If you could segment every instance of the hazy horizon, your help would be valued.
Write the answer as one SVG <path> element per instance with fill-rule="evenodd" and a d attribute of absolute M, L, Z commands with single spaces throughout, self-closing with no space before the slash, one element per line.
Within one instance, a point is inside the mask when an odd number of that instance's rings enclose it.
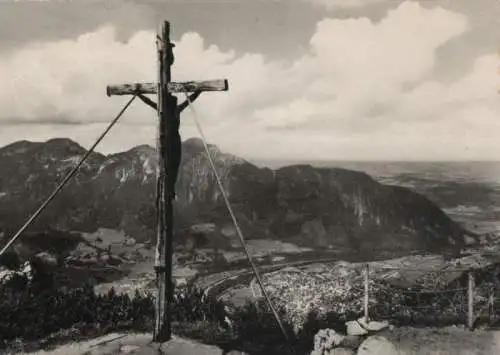
<path fill-rule="evenodd" d="M 70 2 L 0 2 L 0 146 L 22 139 L 44 140 L 54 136 L 68 137 L 88 147 L 129 98 L 106 96 L 106 85 L 153 81 L 157 78 L 155 32 L 161 21 L 171 21 L 176 60 L 171 72 L 175 81 L 225 78 L 229 79 L 229 92 L 205 93 L 195 103 L 199 119 L 208 139 L 223 150 L 244 157 L 282 159 L 381 161 L 500 161 L 500 103 L 498 92 L 500 85 L 498 47 L 500 36 L 500 2 L 488 0 L 381 0 L 359 1 L 348 0 L 174 1 L 75 0 Z M 140 144 L 155 144 L 157 120 L 152 109 L 137 100 L 99 148 L 104 152 L 123 151 Z M 199 136 L 187 109 L 182 119 L 181 132 L 184 138 Z"/>
<path fill-rule="evenodd" d="M 337 159 L 323 159 L 291 158 L 284 159 L 280 157 L 270 158 L 257 158 L 249 156 L 243 158 L 257 165 L 265 163 L 307 163 L 311 162 L 316 163 L 391 163 L 500 163 L 500 159 L 496 160 L 381 160 L 383 159 L 365 160 Z M 24 141 L 32 143 L 45 143 L 51 140 L 58 139 L 68 139 L 82 146 L 83 148 L 88 150 L 91 146 L 85 146 L 68 137 L 51 137 L 51 138 L 39 140 L 27 139 L 22 139 L 4 145 L 0 145 L 0 149 L 8 146 L 9 145 Z M 110 155 L 124 153 L 137 147 L 143 145 L 145 145 L 155 149 L 153 145 L 146 143 L 138 144 L 138 145 L 121 150 L 106 153 L 99 150 L 99 145 L 94 151 L 104 155 Z M 231 152 L 226 150 L 222 150 L 223 153 L 234 154 Z M 182 140 L 184 142 L 189 139 L 198 137 L 191 137 Z"/>

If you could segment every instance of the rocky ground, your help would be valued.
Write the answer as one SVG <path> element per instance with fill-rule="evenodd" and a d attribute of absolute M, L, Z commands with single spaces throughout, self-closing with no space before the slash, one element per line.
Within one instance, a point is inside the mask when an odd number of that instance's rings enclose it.
<path fill-rule="evenodd" d="M 492 330 L 481 330 L 471 331 L 461 327 L 430 328 L 394 327 L 385 322 L 365 321 L 363 317 L 356 321 L 349 321 L 346 325 L 346 334 L 340 334 L 331 329 L 322 329 L 316 335 L 314 341 L 314 349 L 310 355 L 338 354 L 347 355 L 422 355 L 437 354 L 442 355 L 449 354 L 480 355 L 498 354 L 500 350 L 500 332 Z"/>
<path fill-rule="evenodd" d="M 126 333 L 113 333 L 102 337 L 80 342 L 74 342 L 70 344 L 64 345 L 52 350 L 44 350 L 35 352 L 29 354 L 38 355 L 117 355 L 121 354 L 154 355 L 159 354 L 166 355 L 223 355 L 223 351 L 215 346 L 211 346 L 192 341 L 184 338 L 174 337 L 171 341 L 161 344 L 152 342 L 152 334 L 144 333 L 140 334 Z M 242 353 L 234 351 L 231 355 L 237 355 Z M 22 353 L 6 353 L 13 355 Z"/>
<path fill-rule="evenodd" d="M 405 328 L 386 329 L 356 336 L 345 336 L 326 331 L 322 331 L 318 338 L 328 336 L 335 340 L 322 354 L 351 355 L 482 355 L 496 355 L 500 353 L 500 331 L 494 330 L 478 330 L 473 332 L 457 327 L 451 327 L 439 329 L 427 328 Z M 124 334 L 115 333 L 105 336 L 90 340 L 64 345 L 52 350 L 40 351 L 30 354 L 43 355 L 115 355 L 124 354 L 147 355 L 159 354 L 170 355 L 225 355 L 243 355 L 242 353 L 235 351 L 225 353 L 219 348 L 176 337 L 170 342 L 160 346 L 152 342 L 152 334 Z M 21 354 L 12 352 L 5 355 Z M 312 354 L 316 354 L 313 350 Z"/>

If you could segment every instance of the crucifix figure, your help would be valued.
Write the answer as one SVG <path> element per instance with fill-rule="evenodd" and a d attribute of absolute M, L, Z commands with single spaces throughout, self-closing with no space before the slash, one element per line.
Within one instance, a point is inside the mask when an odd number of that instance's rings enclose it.
<path fill-rule="evenodd" d="M 107 86 L 107 95 L 135 95 L 148 105 L 157 111 L 159 122 L 159 175 L 157 187 L 157 242 L 155 264 L 157 280 L 157 293 L 155 319 L 154 340 L 162 343 L 171 339 L 171 305 L 173 297 L 172 268 L 173 241 L 173 200 L 175 196 L 175 185 L 181 160 L 181 140 L 179 132 L 180 120 L 180 113 L 204 91 L 228 91 L 228 80 L 219 80 L 178 82 L 171 82 L 171 67 L 174 61 L 173 49 L 174 44 L 170 42 L 170 24 L 165 21 L 157 37 L 158 71 L 158 82 L 115 85 Z M 177 106 L 177 99 L 172 93 L 191 93 L 190 98 Z M 146 96 L 148 94 L 157 94 L 157 103 Z"/>
<path fill-rule="evenodd" d="M 171 143 L 172 149 L 170 156 L 170 163 L 168 167 L 171 173 L 167 176 L 171 179 L 168 184 L 170 186 L 175 186 L 176 181 L 181 160 L 182 151 L 181 138 L 179 133 L 180 123 L 180 113 L 192 102 L 198 98 L 202 91 L 197 91 L 192 94 L 184 102 L 177 106 L 177 111 L 172 118 L 172 125 L 171 130 L 167 129 L 168 139 Z M 144 95 L 140 93 L 136 95 L 145 103 L 150 106 L 156 111 L 158 110 L 156 103 Z M 171 191 L 171 192 L 175 199 L 175 191 Z"/>
<path fill-rule="evenodd" d="M 167 168 L 171 173 L 167 174 L 170 179 L 168 183 L 169 186 L 175 186 L 178 174 L 178 170 L 180 165 L 182 153 L 182 141 L 179 133 L 180 123 L 180 113 L 192 102 L 198 98 L 202 91 L 197 91 L 188 96 L 190 97 L 184 101 L 184 102 L 177 106 L 177 111 L 172 119 L 172 129 L 167 129 L 167 133 L 169 133 L 168 141 L 170 141 L 172 146 L 171 154 L 169 155 L 170 163 Z M 150 106 L 156 111 L 158 110 L 156 103 L 144 95 L 140 93 L 136 95 L 145 103 Z M 175 197 L 175 191 L 171 191 L 174 199 Z"/>

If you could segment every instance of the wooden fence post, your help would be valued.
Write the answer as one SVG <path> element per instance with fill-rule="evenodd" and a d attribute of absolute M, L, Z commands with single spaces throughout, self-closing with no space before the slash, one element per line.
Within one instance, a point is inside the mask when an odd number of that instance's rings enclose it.
<path fill-rule="evenodd" d="M 365 322 L 369 322 L 369 264 L 365 264 L 364 271 L 364 316 Z"/>
<path fill-rule="evenodd" d="M 489 323 L 492 324 L 494 323 L 495 319 L 494 302 L 495 304 L 495 292 L 494 287 L 490 287 L 489 293 L 488 304 L 488 310 L 489 314 L 488 315 L 489 319 Z"/>
<path fill-rule="evenodd" d="M 467 325 L 470 330 L 472 330 L 474 323 L 474 275 L 472 270 L 468 272 L 468 310 Z"/>

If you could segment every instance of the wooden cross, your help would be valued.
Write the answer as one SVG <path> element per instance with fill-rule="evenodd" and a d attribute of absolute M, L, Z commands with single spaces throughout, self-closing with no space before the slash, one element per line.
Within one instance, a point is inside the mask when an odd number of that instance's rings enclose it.
<path fill-rule="evenodd" d="M 170 42 L 170 23 L 165 21 L 157 37 L 158 73 L 158 83 L 145 83 L 114 85 L 107 87 L 107 95 L 135 95 L 157 111 L 159 120 L 159 176 L 156 195 L 157 221 L 157 241 L 155 263 L 157 286 L 157 292 L 155 316 L 154 341 L 162 343 L 171 339 L 171 308 L 174 288 L 172 283 L 173 225 L 173 201 L 175 194 L 175 187 L 181 156 L 181 141 L 179 133 L 180 117 L 180 112 L 186 108 L 190 101 L 194 101 L 203 91 L 228 91 L 228 83 L 227 79 L 219 80 L 205 81 L 171 82 L 171 67 L 174 62 L 173 50 L 174 44 Z M 188 100 L 177 106 L 177 98 L 171 93 L 188 93 L 192 93 Z M 157 103 L 146 97 L 145 94 L 157 94 Z"/>

